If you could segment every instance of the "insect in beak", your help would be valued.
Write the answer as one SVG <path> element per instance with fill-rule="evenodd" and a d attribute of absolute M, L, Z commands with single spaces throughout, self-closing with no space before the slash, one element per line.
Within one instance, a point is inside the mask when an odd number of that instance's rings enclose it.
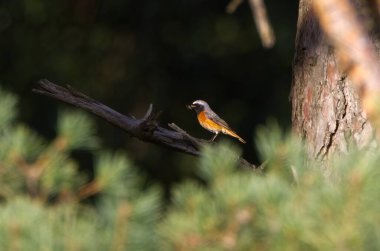
<path fill-rule="evenodd" d="M 186 107 L 190 110 L 191 110 L 196 106 L 192 105 L 187 105 Z"/>

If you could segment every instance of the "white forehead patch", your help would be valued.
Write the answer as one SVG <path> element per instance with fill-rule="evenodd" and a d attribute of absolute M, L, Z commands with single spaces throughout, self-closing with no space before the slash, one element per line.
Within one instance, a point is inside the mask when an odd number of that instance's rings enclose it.
<path fill-rule="evenodd" d="M 192 103 L 194 104 L 199 104 L 197 105 L 207 106 L 208 105 L 205 101 L 201 100 L 197 100 Z"/>

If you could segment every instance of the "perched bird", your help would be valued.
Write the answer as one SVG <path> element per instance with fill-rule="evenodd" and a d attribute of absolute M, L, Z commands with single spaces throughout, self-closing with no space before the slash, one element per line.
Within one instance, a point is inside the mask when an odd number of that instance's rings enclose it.
<path fill-rule="evenodd" d="M 245 143 L 247 143 L 243 139 L 234 132 L 225 121 L 218 116 L 214 111 L 213 112 L 208 104 L 208 103 L 202 100 L 197 100 L 192 103 L 192 104 L 187 106 L 188 109 L 193 110 L 197 113 L 197 117 L 199 122 L 202 127 L 216 134 L 211 139 L 212 142 L 215 139 L 220 132 L 231 136 L 237 138 L 240 142 Z"/>

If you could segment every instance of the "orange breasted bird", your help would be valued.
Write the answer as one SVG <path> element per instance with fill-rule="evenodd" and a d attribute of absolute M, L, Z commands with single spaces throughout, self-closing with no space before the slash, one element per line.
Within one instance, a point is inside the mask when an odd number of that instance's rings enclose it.
<path fill-rule="evenodd" d="M 215 139 L 218 135 L 220 133 L 226 134 L 236 138 L 242 143 L 246 143 L 244 139 L 243 139 L 234 132 L 227 123 L 216 114 L 210 107 L 207 102 L 206 102 L 202 100 L 197 100 L 192 103 L 192 104 L 187 106 L 187 108 L 193 110 L 197 113 L 197 117 L 199 122 L 201 126 L 207 130 L 212 132 L 215 134 L 212 138 L 211 141 L 215 140 Z"/>

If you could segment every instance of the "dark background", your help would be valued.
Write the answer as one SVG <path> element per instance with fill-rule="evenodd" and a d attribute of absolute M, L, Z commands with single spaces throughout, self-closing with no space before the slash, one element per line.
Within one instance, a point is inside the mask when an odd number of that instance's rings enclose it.
<path fill-rule="evenodd" d="M 266 1 L 268 14 L 278 40 L 272 49 L 264 49 L 261 45 L 248 3 L 244 2 L 234 14 L 226 14 L 225 9 L 229 1 L 221 0 L 171 0 L 166 1 L 150 0 L 141 1 L 131 0 L 68 0 L 64 1 L 38 0 L 0 0 L 0 86 L 19 95 L 19 118 L 47 138 L 54 138 L 57 112 L 62 109 L 73 109 L 54 100 L 33 94 L 31 90 L 38 79 L 45 78 L 59 84 L 69 84 L 73 87 L 125 114 L 142 116 L 151 102 L 154 108 L 163 112 L 159 120 L 163 126 L 172 121 L 196 137 L 210 138 L 212 135 L 197 124 L 195 114 L 184 107 L 197 99 L 203 99 L 248 142 L 242 147 L 244 157 L 253 162 L 258 162 L 254 146 L 254 135 L 257 125 L 265 123 L 268 118 L 273 117 L 285 128 L 290 125 L 290 104 L 288 100 L 290 88 L 298 1 L 288 1 L 278 0 Z M 157 147 L 129 137 L 123 132 L 96 118 L 99 135 L 105 147 L 113 149 L 125 149 L 129 156 L 151 181 L 169 185 L 186 177 L 194 176 L 195 158 Z M 91 160 L 92 156 L 83 151 L 74 154 L 86 169 Z M 219 135 L 218 140 L 228 140 L 240 144 L 236 140 Z"/>

